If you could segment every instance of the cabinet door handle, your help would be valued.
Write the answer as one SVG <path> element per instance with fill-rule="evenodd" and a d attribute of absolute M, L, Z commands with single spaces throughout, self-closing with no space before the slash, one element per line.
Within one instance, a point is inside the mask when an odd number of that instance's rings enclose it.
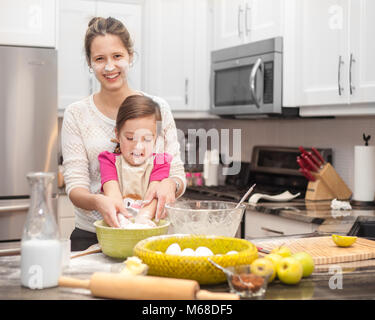
<path fill-rule="evenodd" d="M 185 80 L 185 105 L 188 105 L 189 96 L 188 93 L 189 85 L 189 81 L 187 77 Z"/>
<path fill-rule="evenodd" d="M 239 5 L 238 10 L 238 35 L 241 39 L 241 36 L 243 32 L 241 30 L 241 13 L 243 13 L 243 9 L 242 9 L 241 5 Z"/>
<path fill-rule="evenodd" d="M 355 90 L 355 86 L 353 86 L 352 81 L 352 66 L 355 61 L 356 63 L 356 60 L 354 58 L 352 53 L 351 52 L 350 59 L 349 75 L 350 87 L 350 95 L 352 95 L 354 90 Z"/>
<path fill-rule="evenodd" d="M 338 92 L 340 96 L 341 96 L 341 95 L 343 91 L 343 89 L 341 85 L 341 67 L 344 63 L 343 59 L 342 61 L 342 57 L 340 54 L 339 58 L 338 73 Z"/>
<path fill-rule="evenodd" d="M 270 229 L 271 228 L 261 227 L 261 231 L 262 230 L 269 232 L 278 234 L 283 235 L 284 235 L 284 232 L 276 230 Z"/>
<path fill-rule="evenodd" d="M 251 28 L 248 27 L 248 12 L 251 12 L 251 8 L 249 7 L 248 3 L 246 3 L 245 12 L 244 14 L 245 18 L 245 29 L 246 35 L 247 37 L 250 32 Z"/>

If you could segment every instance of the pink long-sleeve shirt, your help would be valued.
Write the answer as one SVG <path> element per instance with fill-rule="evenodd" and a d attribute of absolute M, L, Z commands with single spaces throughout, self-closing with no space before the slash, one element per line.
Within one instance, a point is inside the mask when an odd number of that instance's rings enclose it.
<path fill-rule="evenodd" d="M 113 152 L 104 151 L 99 154 L 98 158 L 100 166 L 101 181 L 101 185 L 102 191 L 104 183 L 113 180 L 118 181 L 118 176 L 116 168 L 116 157 L 121 156 L 121 154 L 111 153 Z M 153 155 L 154 159 L 153 164 L 153 168 L 150 176 L 149 183 L 153 181 L 160 181 L 164 179 L 169 177 L 170 169 L 170 165 L 172 160 L 172 156 L 167 153 L 154 153 Z"/>

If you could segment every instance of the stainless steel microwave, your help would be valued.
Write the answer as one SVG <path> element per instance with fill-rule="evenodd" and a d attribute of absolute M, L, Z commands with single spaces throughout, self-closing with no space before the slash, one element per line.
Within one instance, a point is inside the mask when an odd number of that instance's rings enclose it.
<path fill-rule="evenodd" d="M 283 44 L 282 37 L 274 38 L 250 43 L 211 52 L 210 102 L 210 112 L 217 115 L 241 117 L 251 115 L 278 115 L 282 113 L 282 94 Z"/>

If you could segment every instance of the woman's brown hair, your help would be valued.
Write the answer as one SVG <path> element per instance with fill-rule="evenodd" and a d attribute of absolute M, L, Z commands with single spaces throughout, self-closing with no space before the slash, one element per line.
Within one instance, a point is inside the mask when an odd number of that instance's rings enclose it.
<path fill-rule="evenodd" d="M 130 36 L 129 32 L 122 22 L 114 18 L 110 17 L 106 18 L 100 17 L 95 17 L 90 20 L 86 33 L 84 42 L 85 46 L 86 59 L 89 66 L 91 66 L 91 45 L 94 39 L 98 36 L 103 36 L 107 34 L 116 35 L 120 38 L 129 55 L 133 57 L 134 51 L 133 46 L 133 42 Z"/>
<path fill-rule="evenodd" d="M 133 95 L 126 98 L 121 105 L 118 111 L 116 122 L 116 126 L 117 132 L 119 132 L 127 120 L 145 117 L 154 116 L 156 121 L 161 121 L 161 114 L 160 110 L 159 105 L 150 98 L 140 95 Z M 119 143 L 115 149 L 115 153 L 120 153 Z M 157 124 L 157 131 L 159 128 Z"/>

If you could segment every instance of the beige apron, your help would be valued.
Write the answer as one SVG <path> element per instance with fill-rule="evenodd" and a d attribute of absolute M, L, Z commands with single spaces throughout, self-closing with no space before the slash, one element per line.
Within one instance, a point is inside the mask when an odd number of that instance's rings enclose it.
<path fill-rule="evenodd" d="M 122 155 L 116 157 L 116 168 L 118 177 L 118 181 L 120 186 L 120 190 L 124 199 L 128 198 L 135 200 L 143 200 L 147 190 L 149 183 L 150 176 L 153 168 L 153 157 L 148 158 L 144 163 L 139 166 L 132 166 L 128 164 Z"/>

